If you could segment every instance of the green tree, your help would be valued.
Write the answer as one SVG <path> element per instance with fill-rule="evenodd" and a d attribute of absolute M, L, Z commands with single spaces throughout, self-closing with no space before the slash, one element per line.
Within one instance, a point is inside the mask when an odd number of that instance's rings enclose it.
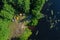
<path fill-rule="evenodd" d="M 0 17 L 1 15 L 0 20 L 0 40 L 7 40 L 9 38 L 10 34 L 10 30 L 9 26 L 14 15 L 14 11 L 15 11 L 11 5 L 7 4 L 6 0 L 2 1 L 4 2 L 5 1 L 3 8 L 0 12 Z M 4 18 L 4 19 L 3 20 L 3 18 Z"/>
<path fill-rule="evenodd" d="M 23 4 L 23 0 L 18 0 L 18 4 L 20 5 Z"/>
<path fill-rule="evenodd" d="M 45 2 L 45 0 L 37 0 L 33 1 L 35 0 L 32 1 L 32 5 L 33 9 L 32 7 L 31 12 L 33 16 L 31 19 L 31 23 L 30 21 L 29 25 L 34 26 L 36 26 L 38 24 L 38 20 L 44 17 L 44 15 L 40 12 Z"/>
<path fill-rule="evenodd" d="M 24 9 L 25 13 L 29 13 L 30 7 L 30 0 L 24 0 Z"/>
<path fill-rule="evenodd" d="M 39 19 L 43 17 L 43 14 L 40 12 L 45 2 L 45 0 L 36 0 L 36 2 L 32 5 L 36 5 L 35 6 L 32 10 L 32 14 L 33 14 L 35 18 L 36 16 L 36 19 Z"/>
<path fill-rule="evenodd" d="M 38 20 L 39 19 L 43 17 L 44 16 L 41 12 L 36 10 L 32 10 L 33 17 Z"/>
<path fill-rule="evenodd" d="M 26 15 L 29 14 L 32 15 L 31 22 L 29 23 L 30 24 L 30 26 L 36 26 L 38 24 L 38 20 L 43 17 L 43 14 L 40 12 L 45 2 L 45 0 L 32 0 L 32 3 L 31 0 L 2 0 L 4 4 L 3 9 L 0 11 L 0 15 L 1 17 L 0 17 L 0 40 L 7 40 L 10 34 L 10 28 L 9 28 L 9 25 L 11 23 L 11 21 L 14 15 L 14 13 L 15 15 L 19 13 L 22 12 L 22 13 L 25 13 Z M 24 33 L 21 35 L 20 40 L 27 40 L 28 38 L 32 33 L 31 30 L 28 29 L 28 28 L 25 29 Z M 2 19 L 2 16 L 4 19 Z M 27 17 L 30 15 L 26 16 Z M 31 13 L 28 13 L 31 12 Z M 31 6 L 31 5 L 33 5 Z M 15 14 L 15 13 L 17 13 Z M 10 19 L 8 20 L 8 19 Z M 31 7 L 32 7 L 32 8 Z"/>
<path fill-rule="evenodd" d="M 0 19 L 0 40 L 7 40 L 8 39 L 10 35 L 10 31 L 9 27 L 8 27 L 10 22 L 9 21 Z"/>
<path fill-rule="evenodd" d="M 4 5 L 4 6 L 2 10 L 1 11 L 0 16 L 1 16 L 8 19 L 12 19 L 14 14 L 14 10 L 11 5 L 5 4 Z"/>
<path fill-rule="evenodd" d="M 36 26 L 38 24 L 38 20 L 35 18 L 33 18 L 31 22 L 32 22 L 31 25 L 32 26 Z"/>
<path fill-rule="evenodd" d="M 31 29 L 30 31 L 27 27 L 24 32 L 20 37 L 20 40 L 28 40 L 28 37 L 32 34 Z"/>

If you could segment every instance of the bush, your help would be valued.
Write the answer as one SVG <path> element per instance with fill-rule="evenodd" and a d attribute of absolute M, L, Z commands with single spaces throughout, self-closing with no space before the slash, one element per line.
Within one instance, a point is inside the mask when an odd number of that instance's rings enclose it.
<path fill-rule="evenodd" d="M 32 34 L 31 29 L 30 31 L 27 27 L 24 32 L 20 37 L 20 40 L 28 40 L 28 37 Z"/>

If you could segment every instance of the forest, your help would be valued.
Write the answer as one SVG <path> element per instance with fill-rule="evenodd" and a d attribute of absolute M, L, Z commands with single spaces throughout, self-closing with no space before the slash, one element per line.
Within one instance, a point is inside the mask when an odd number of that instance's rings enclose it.
<path fill-rule="evenodd" d="M 42 18 L 45 16 L 40 11 L 41 11 L 44 4 L 45 4 L 45 0 L 0 0 L 0 40 L 13 40 L 11 39 L 15 35 L 11 36 L 11 30 L 13 29 L 13 25 L 12 24 L 16 24 L 17 25 L 17 27 L 15 27 L 16 28 L 18 27 L 18 24 L 23 23 L 23 26 L 24 26 L 23 28 L 26 26 L 26 28 L 24 30 L 22 28 L 21 31 L 23 31 L 23 33 L 20 36 L 17 36 L 19 39 L 16 40 L 28 40 L 28 38 L 32 34 L 32 30 L 31 29 L 33 27 L 34 28 L 38 24 L 38 20 Z M 22 20 L 22 17 L 23 17 L 23 20 Z M 21 16 L 22 14 L 23 16 Z M 20 27 L 21 25 L 19 25 Z M 24 25 L 26 25 L 24 26 Z M 29 29 L 29 28 L 31 28 Z M 10 27 L 11 27 L 11 28 Z M 17 29 L 18 30 L 18 29 Z M 13 32 L 14 33 L 14 32 Z M 11 37 L 10 36 L 11 36 Z"/>

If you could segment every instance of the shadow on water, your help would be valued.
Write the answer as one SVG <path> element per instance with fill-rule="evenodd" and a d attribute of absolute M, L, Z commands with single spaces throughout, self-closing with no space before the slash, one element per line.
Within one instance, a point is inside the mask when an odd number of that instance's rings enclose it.
<path fill-rule="evenodd" d="M 40 23 L 39 22 L 36 28 L 34 32 L 33 30 L 33 33 L 29 39 L 34 40 L 45 40 L 46 39 L 47 40 L 48 36 L 50 23 L 48 22 L 47 22 L 46 18 L 43 18 L 39 21 Z M 38 30 L 38 34 L 36 36 L 36 33 Z"/>
<path fill-rule="evenodd" d="M 50 29 L 50 22 L 49 21 L 50 21 L 49 17 L 53 18 L 51 20 L 57 20 L 60 19 L 60 14 L 57 14 L 57 12 L 59 12 L 60 11 L 60 5 L 59 4 L 60 3 L 60 0 L 49 0 L 48 2 L 45 3 L 45 5 L 43 6 L 43 8 L 41 12 L 43 13 L 44 15 L 47 15 L 47 18 L 45 17 L 39 20 L 39 22 L 36 28 L 35 31 L 33 31 L 32 35 L 28 38 L 28 40 L 32 39 L 31 40 L 60 40 L 60 22 L 59 22 L 55 24 L 55 27 L 53 27 L 52 29 Z M 53 16 L 51 15 L 51 10 L 54 10 L 54 13 Z M 56 16 L 56 18 L 54 19 L 54 16 Z M 37 32 L 37 35 L 36 35 Z M 49 20 L 49 21 L 48 20 Z"/>

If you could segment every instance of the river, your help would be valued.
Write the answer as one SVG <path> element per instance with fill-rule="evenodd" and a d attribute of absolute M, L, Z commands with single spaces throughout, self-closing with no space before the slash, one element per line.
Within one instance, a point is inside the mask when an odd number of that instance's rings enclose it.
<path fill-rule="evenodd" d="M 44 18 L 40 19 L 38 24 L 35 29 L 35 31 L 33 31 L 33 33 L 29 38 L 28 40 L 60 40 L 60 0 L 48 0 L 48 3 L 47 1 L 43 7 L 42 11 L 41 12 L 46 16 Z M 50 28 L 51 24 L 52 25 L 54 27 Z M 51 10 L 53 10 L 53 14 L 52 15 Z M 53 20 L 52 21 L 52 22 L 49 21 Z M 52 24 L 53 22 L 53 25 Z"/>

